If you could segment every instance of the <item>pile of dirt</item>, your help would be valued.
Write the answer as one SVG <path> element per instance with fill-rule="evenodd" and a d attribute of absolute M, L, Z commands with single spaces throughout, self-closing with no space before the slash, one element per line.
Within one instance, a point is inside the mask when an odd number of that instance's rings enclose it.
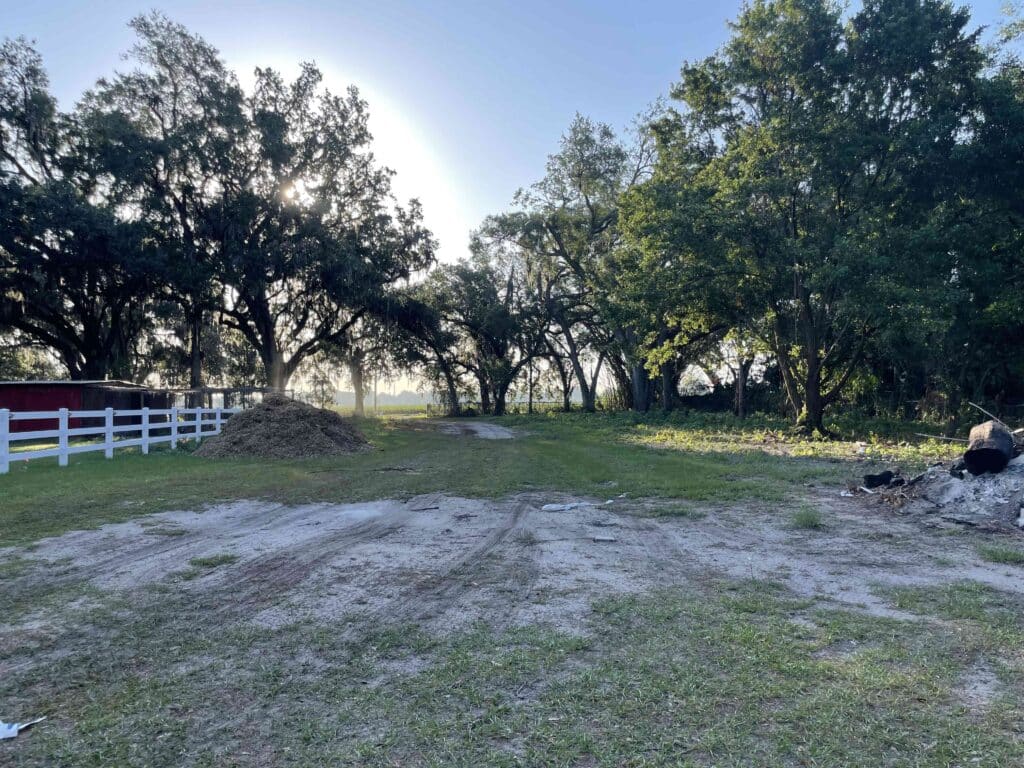
<path fill-rule="evenodd" d="M 344 454 L 367 450 L 369 445 L 365 437 L 349 419 L 343 418 L 335 412 L 318 408 L 275 394 L 267 394 L 261 403 L 236 414 L 226 421 L 220 435 L 205 439 L 195 454 L 210 458 L 250 457 L 267 458 L 298 458 Z"/>

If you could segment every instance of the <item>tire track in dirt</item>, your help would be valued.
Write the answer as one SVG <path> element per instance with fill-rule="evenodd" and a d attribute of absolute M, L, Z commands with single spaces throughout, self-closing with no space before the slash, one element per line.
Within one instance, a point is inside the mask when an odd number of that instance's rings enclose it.
<path fill-rule="evenodd" d="M 89 579 L 105 585 L 119 585 L 124 575 L 130 574 L 130 584 L 145 583 L 165 575 L 170 567 L 186 567 L 190 558 L 203 555 L 201 542 L 214 543 L 243 536 L 272 522 L 302 518 L 309 510 L 278 504 L 248 504 L 243 513 L 241 505 L 229 505 L 222 519 L 232 521 L 219 526 L 216 541 L 207 540 L 205 512 L 183 512 L 160 513 L 147 519 L 152 525 L 140 532 L 134 522 L 111 525 L 106 536 L 94 531 L 77 532 L 64 536 L 70 541 L 65 548 L 59 547 L 60 538 L 44 542 L 37 555 L 52 558 L 63 555 L 74 561 L 74 566 L 64 578 L 69 581 L 80 580 L 84 572 Z M 48 553 L 47 543 L 58 545 L 56 553 Z M 159 531 L 183 531 L 179 534 L 163 535 Z"/>
<path fill-rule="evenodd" d="M 466 550 L 454 550 L 455 557 L 447 562 L 435 563 L 431 572 L 401 589 L 396 597 L 381 602 L 360 615 L 361 622 L 371 627 L 386 623 L 432 623 L 447 627 L 465 623 L 468 617 L 486 620 L 493 625 L 503 626 L 513 618 L 509 606 L 526 600 L 537 581 L 539 568 L 528 537 L 526 523 L 533 505 L 525 500 L 514 500 L 506 513 L 503 509 L 495 525 L 483 533 L 484 541 Z M 488 607 L 478 610 L 474 608 L 482 605 Z"/>
<path fill-rule="evenodd" d="M 414 513 L 407 509 L 399 509 L 380 518 L 364 521 L 345 527 L 311 543 L 307 540 L 290 547 L 259 556 L 246 562 L 229 575 L 225 582 L 205 595 L 213 604 L 221 607 L 221 612 L 245 614 L 271 606 L 288 598 L 290 592 L 304 581 L 352 548 L 364 543 L 385 539 L 401 530 Z"/>

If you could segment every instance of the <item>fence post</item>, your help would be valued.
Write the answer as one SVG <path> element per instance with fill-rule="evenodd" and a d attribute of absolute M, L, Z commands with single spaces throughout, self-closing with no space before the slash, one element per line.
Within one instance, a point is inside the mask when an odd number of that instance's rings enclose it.
<path fill-rule="evenodd" d="M 10 423 L 10 413 L 9 409 L 0 409 L 0 474 L 6 474 L 9 470 L 9 464 L 10 442 L 9 437 L 10 431 L 9 427 Z"/>
<path fill-rule="evenodd" d="M 114 443 L 114 409 L 108 406 L 105 410 L 105 425 L 104 448 L 105 459 L 113 459 Z"/>
<path fill-rule="evenodd" d="M 170 419 L 171 423 L 170 425 L 171 449 L 177 449 L 178 433 L 178 409 L 176 406 L 171 408 Z"/>
<path fill-rule="evenodd" d="M 149 454 L 150 423 L 150 415 L 148 407 L 142 407 L 142 413 L 141 436 L 141 450 L 142 454 Z"/>
<path fill-rule="evenodd" d="M 67 408 L 59 408 L 59 423 L 58 428 L 59 434 L 58 441 L 58 448 L 59 452 L 58 456 L 59 466 L 63 467 L 68 465 L 68 445 L 69 437 L 68 433 L 69 425 L 69 412 Z"/>
<path fill-rule="evenodd" d="M 197 445 L 201 443 L 202 435 L 202 407 L 200 406 L 195 409 L 194 420 L 195 418 L 195 424 L 194 431 Z"/>
<path fill-rule="evenodd" d="M 215 430 L 214 434 L 220 434 L 222 425 L 222 408 L 218 407 L 215 411 Z"/>

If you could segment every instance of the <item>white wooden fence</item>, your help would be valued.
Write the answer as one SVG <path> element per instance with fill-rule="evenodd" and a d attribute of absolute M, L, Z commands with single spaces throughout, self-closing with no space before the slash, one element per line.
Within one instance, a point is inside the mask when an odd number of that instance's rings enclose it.
<path fill-rule="evenodd" d="M 0 474 L 8 473 L 11 462 L 56 456 L 60 466 L 67 466 L 69 456 L 74 454 L 103 451 L 107 459 L 112 458 L 115 448 L 140 447 L 143 454 L 148 454 L 150 445 L 168 443 L 175 449 L 180 440 L 200 440 L 204 437 L 219 434 L 224 420 L 241 409 L 237 408 L 186 408 L 121 410 L 110 408 L 88 411 L 73 411 L 65 408 L 57 411 L 16 412 L 0 408 Z M 12 424 L 20 421 L 37 421 L 56 422 L 56 428 L 12 432 Z M 50 442 L 56 440 L 58 446 L 15 451 L 18 443 Z M 69 426 L 83 420 L 97 422 L 92 426 Z M 72 442 L 71 438 L 85 438 L 82 442 Z"/>

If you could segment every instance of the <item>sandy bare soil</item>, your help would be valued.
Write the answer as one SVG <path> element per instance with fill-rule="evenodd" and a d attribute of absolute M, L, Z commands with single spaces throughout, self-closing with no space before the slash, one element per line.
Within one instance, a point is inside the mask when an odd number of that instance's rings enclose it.
<path fill-rule="evenodd" d="M 881 594 L 885 585 L 924 585 L 971 579 L 1015 592 L 1024 591 L 1024 581 L 1008 567 L 982 562 L 973 551 L 977 536 L 932 533 L 888 515 L 864 512 L 845 500 L 831 497 L 821 500 L 831 508 L 824 531 L 798 531 L 787 527 L 785 510 L 762 508 L 711 509 L 703 519 L 650 517 L 659 502 L 621 499 L 601 503 L 555 495 L 521 495 L 497 502 L 430 495 L 403 501 L 292 506 L 243 500 L 198 512 L 171 512 L 46 540 L 31 550 L 11 549 L 0 552 L 0 563 L 18 556 L 36 563 L 22 579 L 86 581 L 103 591 L 134 590 L 169 582 L 223 613 L 223 618 L 273 626 L 302 619 L 350 617 L 354 632 L 372 624 L 414 622 L 444 633 L 482 619 L 500 627 L 540 622 L 579 632 L 594 599 L 695 580 L 753 578 L 782 582 L 799 595 L 812 596 L 873 614 L 913 618 L 892 609 Z M 192 559 L 233 554 L 235 561 L 181 579 Z M 567 504 L 567 511 L 543 511 L 544 504 Z M 25 617 L 29 621 L 58 621 L 55 615 Z"/>
<path fill-rule="evenodd" d="M 512 430 L 506 427 L 492 423 L 474 420 L 467 420 L 463 421 L 441 421 L 435 422 L 439 431 L 444 434 L 473 436 L 485 439 L 494 440 L 512 439 L 515 435 Z"/>

